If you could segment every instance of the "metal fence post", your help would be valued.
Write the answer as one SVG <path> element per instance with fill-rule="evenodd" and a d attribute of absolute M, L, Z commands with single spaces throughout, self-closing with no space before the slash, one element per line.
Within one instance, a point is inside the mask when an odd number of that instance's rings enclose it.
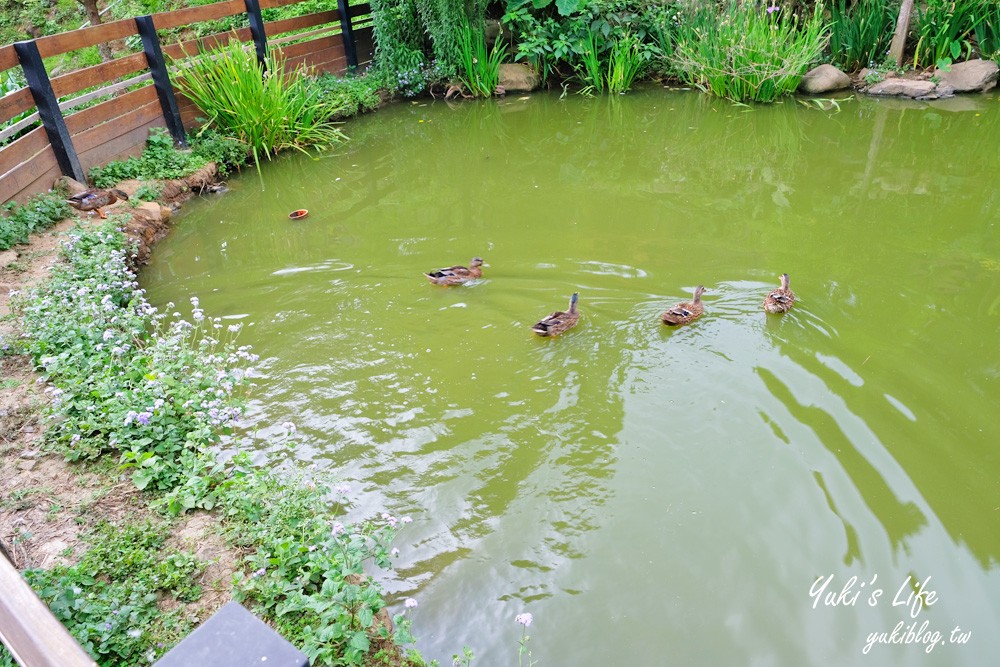
<path fill-rule="evenodd" d="M 181 147 L 187 147 L 187 140 L 176 99 L 173 90 L 162 52 L 160 41 L 156 32 L 153 19 L 151 15 L 135 17 L 136 26 L 142 41 L 143 48 L 160 104 L 163 116 L 169 132 L 177 145 Z"/>
<path fill-rule="evenodd" d="M 73 178 L 82 183 L 86 183 L 86 176 L 80 162 L 60 109 L 44 64 L 34 40 L 13 43 L 40 118 L 62 174 Z"/>
<path fill-rule="evenodd" d="M 258 61 L 266 71 L 267 39 L 260 7 L 259 0 L 245 0 L 245 4 L 250 26 L 251 35 L 254 42 Z"/>
<path fill-rule="evenodd" d="M 340 18 L 343 45 L 347 62 L 349 68 L 357 68 L 358 64 L 355 41 L 352 23 L 347 0 L 337 0 L 339 18 Z"/>

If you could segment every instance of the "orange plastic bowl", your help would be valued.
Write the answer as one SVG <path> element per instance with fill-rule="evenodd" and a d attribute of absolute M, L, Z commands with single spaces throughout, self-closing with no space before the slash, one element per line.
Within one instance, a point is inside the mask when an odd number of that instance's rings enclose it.
<path fill-rule="evenodd" d="M 309 212 L 307 209 L 299 209 L 292 212 L 287 217 L 292 220 L 299 220 L 304 218 L 308 216 Z"/>

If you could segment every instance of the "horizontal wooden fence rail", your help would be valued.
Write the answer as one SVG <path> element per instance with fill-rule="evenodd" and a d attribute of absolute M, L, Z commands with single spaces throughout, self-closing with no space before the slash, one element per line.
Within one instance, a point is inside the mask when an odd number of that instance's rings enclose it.
<path fill-rule="evenodd" d="M 267 52 L 283 55 L 288 69 L 304 65 L 317 71 L 338 74 L 369 63 L 374 52 L 369 4 L 348 5 L 347 0 L 331 0 L 327 10 L 274 21 L 263 21 L 262 11 L 297 4 L 303 0 L 226 0 L 221 2 L 112 22 L 0 47 L 0 73 L 20 66 L 29 84 L 0 98 L 0 141 L 10 141 L 0 148 L 0 201 L 23 201 L 34 194 L 48 190 L 61 174 L 83 181 L 88 170 L 141 152 L 151 127 L 166 127 L 180 147 L 186 143 L 185 129 L 194 126 L 200 112 L 190 101 L 179 95 L 170 82 L 167 64 L 235 40 L 254 43 L 259 59 Z M 48 72 L 42 59 L 120 39 L 140 51 L 67 73 Z M 171 42 L 160 39 L 161 31 L 183 31 L 198 23 L 245 15 L 249 27 Z M 110 99 L 78 111 L 72 109 L 108 95 Z"/>

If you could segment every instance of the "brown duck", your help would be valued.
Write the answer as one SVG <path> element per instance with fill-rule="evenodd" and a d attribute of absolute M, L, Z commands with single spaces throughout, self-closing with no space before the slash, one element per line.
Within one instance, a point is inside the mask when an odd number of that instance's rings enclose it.
<path fill-rule="evenodd" d="M 71 196 L 65 201 L 71 206 L 81 211 L 85 212 L 96 211 L 103 220 L 107 217 L 101 209 L 114 203 L 120 200 L 129 200 L 128 194 L 118 189 L 111 189 L 107 190 L 97 189 L 90 189 Z"/>
<path fill-rule="evenodd" d="M 776 314 L 785 313 L 791 309 L 796 299 L 795 295 L 789 287 L 789 275 L 785 272 L 781 277 L 781 286 L 768 294 L 765 298 L 763 304 L 764 310 L 769 313 Z"/>
<path fill-rule="evenodd" d="M 578 293 L 573 293 L 570 299 L 568 311 L 557 311 L 552 313 L 533 325 L 532 331 L 541 336 L 548 337 L 559 335 L 576 325 L 579 321 L 580 313 L 577 309 Z"/>
<path fill-rule="evenodd" d="M 482 276 L 482 267 L 484 263 L 480 257 L 473 257 L 470 262 L 468 267 L 458 265 L 429 272 L 424 274 L 432 284 L 449 286 L 460 285 Z"/>
<path fill-rule="evenodd" d="M 674 326 L 686 324 L 693 321 L 701 316 L 704 311 L 704 306 L 701 300 L 701 296 L 706 290 L 704 286 L 700 285 L 695 288 L 692 301 L 678 303 L 667 310 L 661 315 L 662 322 L 667 325 Z"/>

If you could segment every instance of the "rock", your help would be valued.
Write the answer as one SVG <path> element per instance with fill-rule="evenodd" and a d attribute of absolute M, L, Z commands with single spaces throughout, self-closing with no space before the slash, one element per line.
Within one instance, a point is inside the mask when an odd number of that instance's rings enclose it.
<path fill-rule="evenodd" d="M 23 460 L 18 463 L 18 468 L 23 471 L 28 471 L 32 470 L 35 466 L 37 462 L 36 460 Z"/>
<path fill-rule="evenodd" d="M 851 77 L 834 66 L 827 64 L 823 64 L 812 69 L 804 75 L 798 87 L 801 92 L 812 94 L 819 94 L 849 88 L 851 84 Z"/>
<path fill-rule="evenodd" d="M 8 265 L 16 262 L 18 258 L 17 252 L 12 250 L 8 250 L 6 251 L 0 252 L 0 268 L 6 267 Z"/>
<path fill-rule="evenodd" d="M 875 84 L 866 90 L 867 94 L 881 96 L 903 96 L 913 98 L 929 98 L 926 96 L 932 95 L 936 87 L 934 83 L 930 81 L 918 80 L 911 80 L 896 78 L 891 78 Z"/>
<path fill-rule="evenodd" d="M 24 450 L 19 454 L 20 458 L 25 459 L 34 459 L 38 458 L 40 454 L 39 450 Z"/>
<path fill-rule="evenodd" d="M 538 88 L 541 82 L 539 75 L 528 65 L 521 63 L 505 63 L 500 65 L 499 78 L 499 87 L 503 88 L 506 92 L 526 92 L 534 90 Z"/>
<path fill-rule="evenodd" d="M 55 180 L 53 187 L 55 189 L 64 189 L 70 196 L 91 189 L 86 183 L 81 183 L 68 176 L 63 176 Z"/>
<path fill-rule="evenodd" d="M 955 92 L 985 92 L 996 86 L 1000 69 L 996 62 L 978 59 L 952 64 L 949 71 L 937 69 L 934 74 L 944 83 L 948 84 L 954 88 Z"/>
<path fill-rule="evenodd" d="M 130 220 L 126 223 L 125 232 L 130 239 L 134 240 L 137 244 L 136 256 L 135 260 L 138 265 L 148 262 L 153 245 L 167 234 L 169 221 L 171 216 L 171 210 L 155 202 L 145 202 L 133 209 Z"/>

